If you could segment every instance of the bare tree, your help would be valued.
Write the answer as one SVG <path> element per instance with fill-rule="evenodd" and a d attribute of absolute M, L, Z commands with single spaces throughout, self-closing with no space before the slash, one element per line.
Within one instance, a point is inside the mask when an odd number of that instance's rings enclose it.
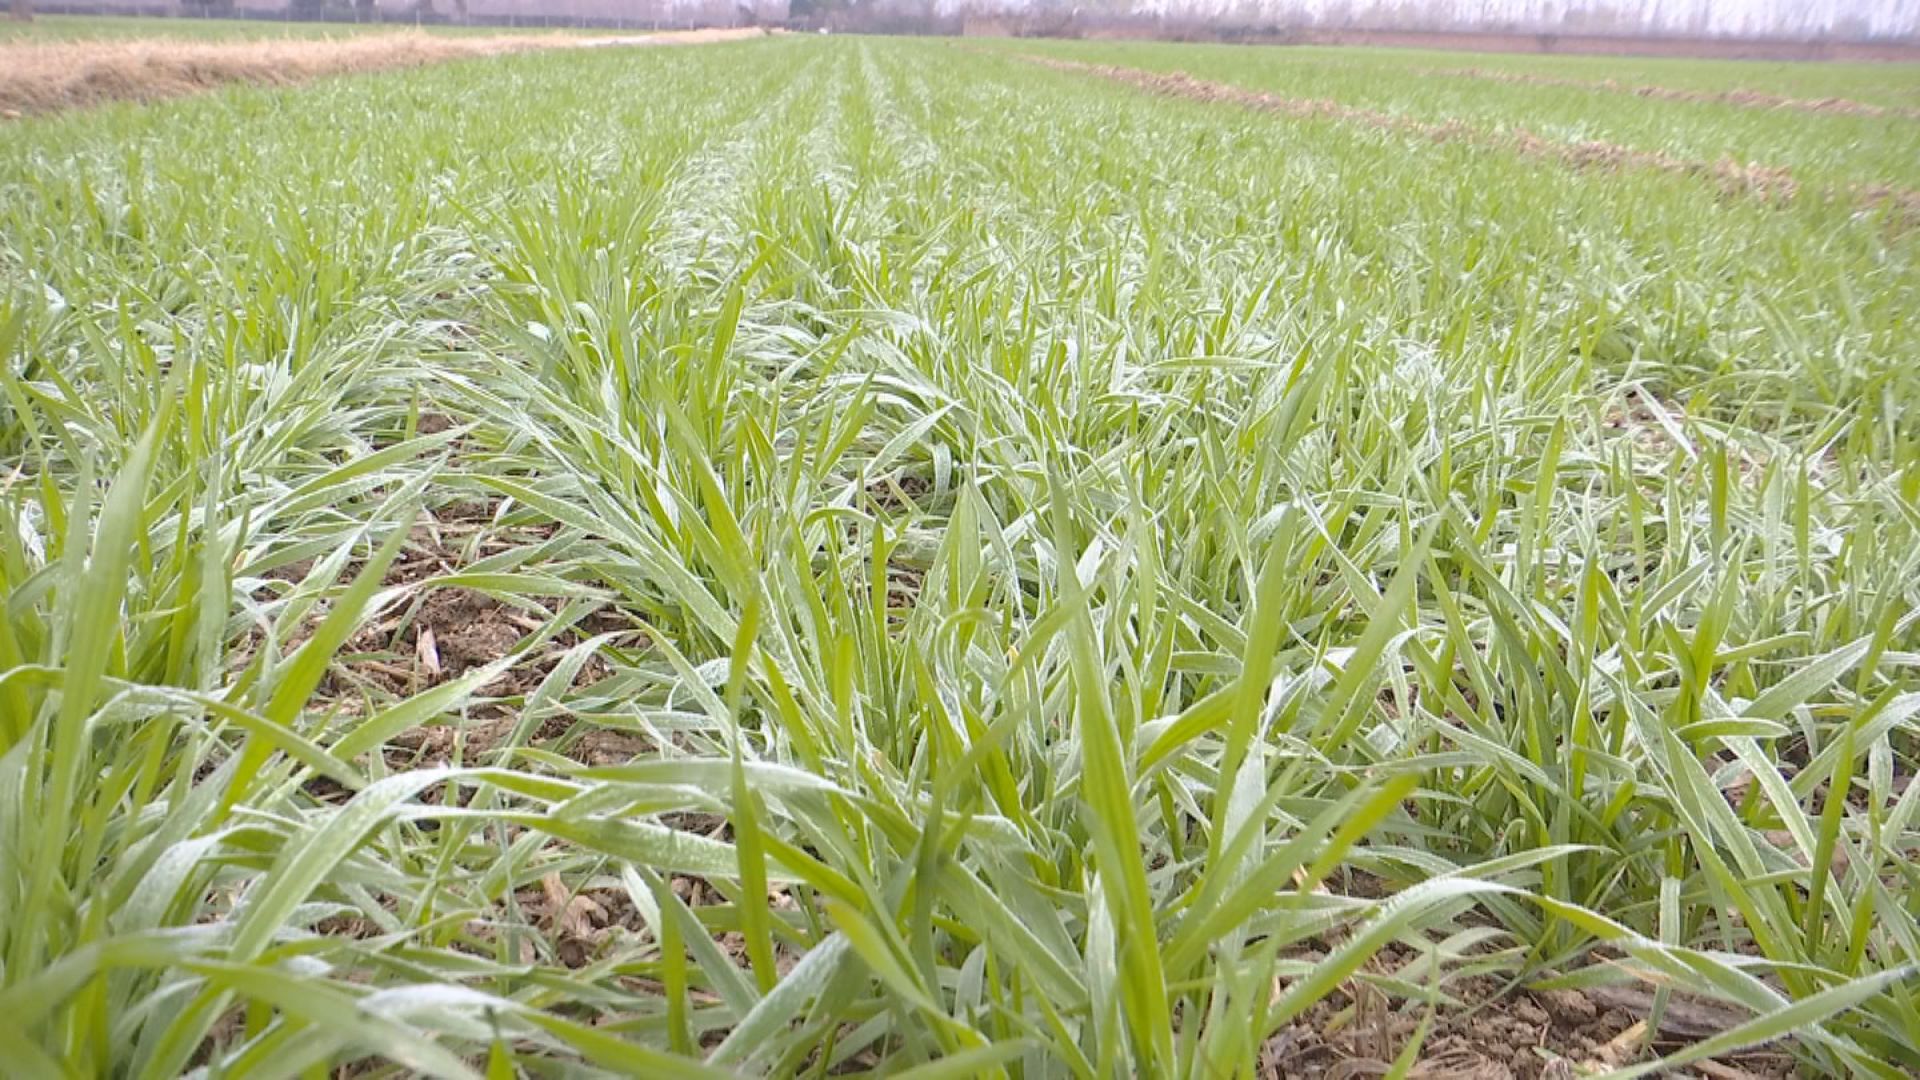
<path fill-rule="evenodd" d="M 31 21 L 33 17 L 32 0 L 11 0 L 10 16 L 12 20 L 24 22 Z"/>

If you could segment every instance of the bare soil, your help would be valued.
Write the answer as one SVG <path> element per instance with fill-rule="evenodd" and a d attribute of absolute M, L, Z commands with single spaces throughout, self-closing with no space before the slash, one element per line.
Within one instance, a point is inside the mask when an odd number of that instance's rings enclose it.
<path fill-rule="evenodd" d="M 436 582 L 465 569 L 471 560 L 550 541 L 558 527 L 551 524 L 506 525 L 498 522 L 496 501 L 456 503 L 428 513 L 410 531 L 408 543 L 383 575 L 381 585 L 413 592 L 361 626 L 343 646 L 316 691 L 316 703 L 346 715 L 362 715 L 379 703 L 409 697 L 512 655 L 553 617 L 554 609 L 537 601 L 510 602 L 479 590 Z M 646 635 L 616 609 L 610 607 L 592 611 L 519 659 L 480 687 L 461 724 L 436 723 L 401 731 L 383 747 L 389 768 L 404 770 L 475 761 L 505 744 L 519 724 L 518 701 L 548 679 L 566 651 L 592 635 L 615 633 L 622 648 L 645 648 Z M 553 716 L 528 733 L 532 742 L 586 765 L 622 764 L 655 746 L 642 736 Z M 569 691 L 584 691 L 613 672 L 605 657 L 593 654 L 574 673 Z M 323 602 L 307 613 L 283 647 L 289 654 L 309 637 L 328 612 Z M 267 570 L 263 580 L 293 584 L 304 580 L 314 561 L 304 559 Z M 235 648 L 230 664 L 244 668 L 264 642 L 261 631 L 253 628 Z M 323 798 L 346 795 L 322 779 L 309 792 Z M 264 602 L 274 599 L 275 587 L 262 585 L 254 597 Z M 344 576 L 358 574 L 358 566 L 350 564 Z"/>
<path fill-rule="evenodd" d="M 1439 1009 L 1407 1075 L 1424 1080 L 1558 1080 L 1612 1071 L 1708 1039 L 1740 1023 L 1745 1017 L 1716 1004 L 1676 993 L 1667 1004 L 1656 1032 L 1647 1034 L 1653 994 L 1634 986 L 1608 986 L 1582 990 L 1525 991 L 1486 975 L 1447 982 L 1446 993 L 1466 1006 Z M 1261 1049 L 1259 1067 L 1262 1078 L 1355 1078 L 1385 1075 L 1428 1017 L 1425 1006 L 1391 1000 L 1371 982 L 1356 977 L 1272 1036 Z M 1697 1063 L 1673 1075 L 1755 1080 L 1794 1076 L 1794 1060 L 1779 1046 L 1761 1046 Z M 1425 959 L 1394 945 L 1368 964 L 1367 975 L 1421 983 Z M 1292 958 L 1312 962 L 1324 955 L 1310 948 Z"/>
<path fill-rule="evenodd" d="M 510 35 L 457 38 L 402 31 L 339 39 L 230 41 L 147 40 L 0 44 L 0 118 L 11 119 L 116 101 L 153 101 L 240 83 L 269 86 L 297 85 L 322 76 L 401 69 L 445 61 L 534 50 L 708 43 L 761 36 L 769 31 L 751 28 L 703 30 L 605 38 L 573 38 L 554 35 Z"/>

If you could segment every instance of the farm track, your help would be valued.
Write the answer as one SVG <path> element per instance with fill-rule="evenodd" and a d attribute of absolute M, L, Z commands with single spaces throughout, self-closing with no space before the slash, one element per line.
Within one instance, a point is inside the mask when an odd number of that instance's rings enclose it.
<path fill-rule="evenodd" d="M 763 30 L 713 30 L 598 38 L 521 35 L 450 37 L 404 32 L 340 39 L 197 42 L 168 40 L 98 41 L 0 45 L 0 118 L 13 119 L 120 101 L 151 102 L 236 84 L 291 86 L 329 75 L 395 70 L 454 60 L 539 50 L 699 44 L 761 36 Z"/>
<path fill-rule="evenodd" d="M 1462 68 L 1427 67 L 1413 70 L 1418 75 L 1480 79 L 1518 85 L 1588 90 L 1627 94 L 1643 98 L 1694 103 L 1722 104 L 1762 110 L 1787 110 L 1821 114 L 1920 120 L 1920 108 L 1882 106 L 1841 97 L 1799 98 L 1751 89 L 1716 91 L 1696 90 L 1648 84 L 1630 84 L 1611 79 L 1601 80 L 1566 79 L 1523 72 L 1508 72 L 1474 67 Z"/>
<path fill-rule="evenodd" d="M 1291 97 L 1193 77 L 1183 71 L 1159 72 L 1123 66 L 1092 64 L 1021 53 L 1023 60 L 1056 70 L 1094 75 L 1163 96 L 1213 103 L 1225 103 L 1302 118 L 1330 118 L 1443 142 L 1464 142 L 1485 148 L 1512 152 L 1530 158 L 1555 161 L 1577 169 L 1610 171 L 1626 168 L 1638 168 L 1709 180 L 1727 194 L 1782 204 L 1806 196 L 1847 199 L 1864 207 L 1889 207 L 1905 224 L 1920 219 L 1920 191 L 1883 184 L 1856 184 L 1841 188 L 1817 188 L 1802 183 L 1787 167 L 1740 162 L 1729 158 L 1711 162 L 1683 159 L 1657 151 L 1638 149 L 1604 141 L 1565 142 L 1549 139 L 1518 126 L 1506 132 L 1484 130 L 1457 120 L 1435 122 L 1348 104 L 1331 99 Z"/>

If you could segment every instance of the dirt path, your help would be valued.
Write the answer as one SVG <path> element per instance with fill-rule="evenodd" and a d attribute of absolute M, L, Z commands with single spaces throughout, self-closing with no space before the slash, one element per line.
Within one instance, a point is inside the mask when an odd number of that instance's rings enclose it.
<path fill-rule="evenodd" d="M 1795 98 L 1763 91 L 1744 89 L 1721 91 L 1692 90 L 1654 85 L 1624 84 L 1614 80 L 1583 80 L 1470 67 L 1464 68 L 1429 67 L 1414 69 L 1419 75 L 1463 77 L 1518 84 L 1607 91 L 1660 100 L 1723 104 L 1759 109 L 1800 111 L 1825 114 L 1920 119 L 1920 109 L 1877 105 L 1839 97 L 1813 99 Z"/>
<path fill-rule="evenodd" d="M 764 36 L 769 30 L 713 29 L 601 38 L 579 38 L 556 35 L 438 36 L 406 31 L 337 39 L 196 42 L 171 39 L 0 44 L 0 118 L 11 119 L 116 101 L 153 101 L 237 83 L 273 86 L 293 85 L 326 75 L 390 70 L 465 58 L 535 50 L 699 44 Z"/>
<path fill-rule="evenodd" d="M 1021 54 L 1021 59 L 1053 69 L 1096 75 L 1160 95 L 1209 102 L 1222 102 L 1299 117 L 1327 117 L 1428 138 L 1437 142 L 1459 141 L 1562 163 L 1579 169 L 1641 168 L 1707 179 L 1727 193 L 1783 203 L 1799 196 L 1839 197 L 1868 206 L 1891 206 L 1906 223 L 1920 222 L 1920 191 L 1883 185 L 1855 185 L 1840 189 L 1813 189 L 1802 185 L 1787 168 L 1723 159 L 1713 162 L 1695 161 L 1603 141 L 1567 142 L 1548 139 L 1518 127 L 1505 131 L 1488 131 L 1457 120 L 1431 122 L 1320 98 L 1294 98 L 1195 78 L 1183 72 L 1161 72 Z"/>

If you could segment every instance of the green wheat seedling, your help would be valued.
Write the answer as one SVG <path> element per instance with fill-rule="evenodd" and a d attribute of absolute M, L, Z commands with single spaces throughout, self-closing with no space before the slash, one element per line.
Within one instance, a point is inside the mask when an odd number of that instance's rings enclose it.
<path fill-rule="evenodd" d="M 1444 1024 L 1502 994 L 1642 990 L 1660 1010 L 1714 1006 L 1718 1030 L 1677 1040 L 1654 1014 L 1617 1057 L 1563 1066 L 1633 1075 L 1759 1046 L 1814 1073 L 1896 1076 L 1920 1067 L 1915 886 L 1920 578 L 1916 241 L 1880 210 L 1738 199 L 1684 175 L 1582 172 L 1473 145 L 1167 97 L 946 43 L 792 37 L 696 50 L 524 56 L 18 123 L 0 150 L 0 1051 L 16 1076 L 561 1075 L 1253 1076 L 1296 1035 L 1377 1022 L 1376 1072 L 1411 1076 Z M 1511 110 L 1731 147 L 1742 129 L 1714 107 L 1626 99 L 1584 121 L 1568 95 L 1471 80 L 1380 90 L 1477 124 Z M 1278 86 L 1320 71 L 1290 54 L 1081 47 L 1073 55 Z M 1794 114 L 1774 146 L 1835 178 L 1898 181 L 1881 149 L 1836 150 L 1836 118 Z M 1352 70 L 1314 93 L 1362 93 Z"/>

